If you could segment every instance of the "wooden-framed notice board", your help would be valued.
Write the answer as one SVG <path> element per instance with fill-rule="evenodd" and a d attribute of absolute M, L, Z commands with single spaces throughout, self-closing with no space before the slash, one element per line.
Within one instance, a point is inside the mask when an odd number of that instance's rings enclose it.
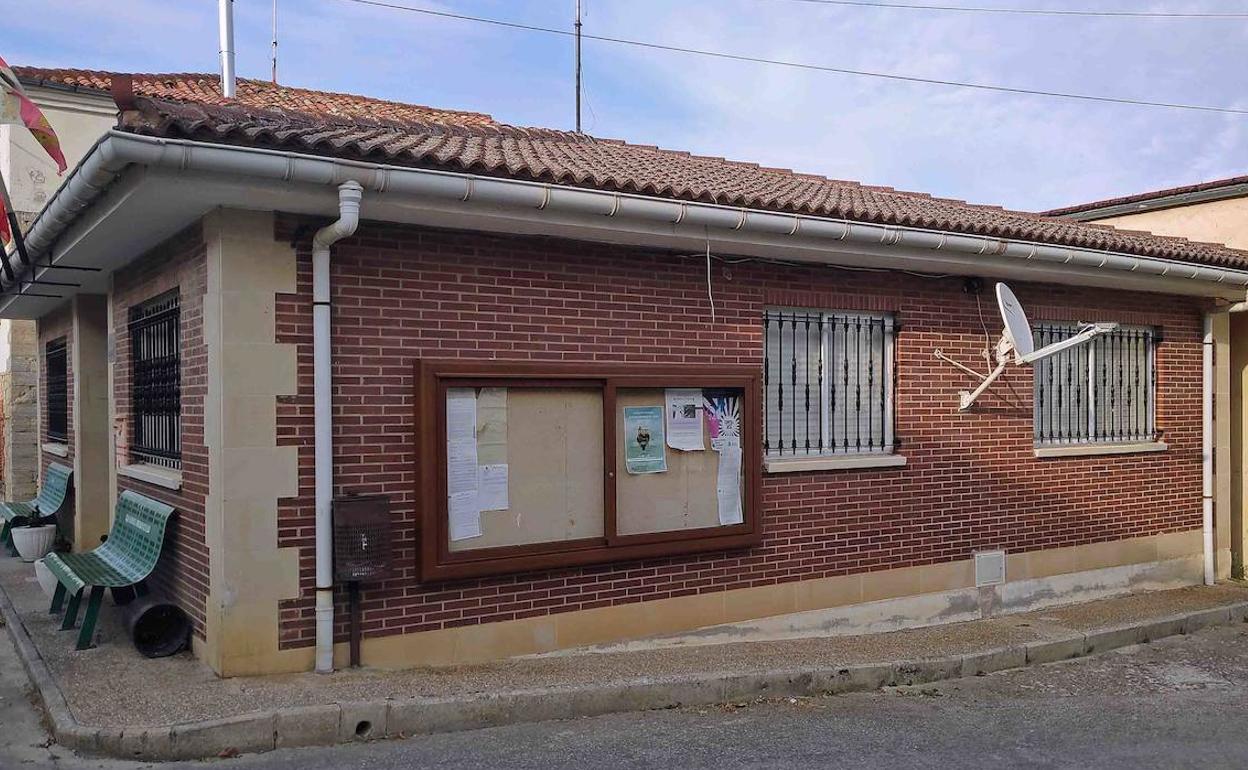
<path fill-rule="evenodd" d="M 417 497 L 420 513 L 420 572 L 423 580 L 431 581 L 748 547 L 761 540 L 761 373 L 757 367 L 423 360 L 417 363 Z"/>

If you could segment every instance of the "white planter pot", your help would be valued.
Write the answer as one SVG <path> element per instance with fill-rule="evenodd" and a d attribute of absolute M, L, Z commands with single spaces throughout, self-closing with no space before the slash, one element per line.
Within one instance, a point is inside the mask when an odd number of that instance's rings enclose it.
<path fill-rule="evenodd" d="M 13 542 L 22 560 L 26 562 L 32 562 L 45 556 L 51 551 L 54 544 L 56 533 L 56 526 L 51 524 L 32 527 L 20 526 L 11 529 Z"/>
<path fill-rule="evenodd" d="M 34 562 L 34 567 L 37 580 L 41 588 L 49 598 L 53 598 L 58 582 L 56 577 L 46 565 L 42 557 Z"/>

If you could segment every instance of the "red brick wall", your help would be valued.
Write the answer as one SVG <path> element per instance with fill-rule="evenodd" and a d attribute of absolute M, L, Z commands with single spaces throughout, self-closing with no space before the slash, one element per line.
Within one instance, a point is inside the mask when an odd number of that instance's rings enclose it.
<path fill-rule="evenodd" d="M 335 492 L 389 493 L 398 529 L 396 577 L 364 591 L 367 635 L 405 633 L 691 594 L 968 558 L 975 549 L 1035 550 L 1185 530 L 1200 527 L 1200 311 L 1192 299 L 1025 284 L 1014 286 L 1023 302 L 1050 318 L 1118 318 L 1161 325 L 1157 416 L 1171 451 L 1141 455 L 1050 460 L 1034 459 L 1030 371 L 1019 367 L 1005 381 L 993 388 L 974 414 L 957 413 L 957 393 L 969 379 L 932 356 L 935 347 L 975 366 L 985 341 L 973 297 L 963 294 L 961 279 L 926 279 L 903 274 L 745 263 L 713 268 L 718 323 L 711 324 L 703 261 L 621 247 L 366 224 L 355 238 L 337 245 L 334 258 Z M 421 586 L 416 577 L 417 540 L 413 506 L 413 363 L 419 356 L 697 363 L 763 363 L 761 315 L 766 305 L 796 302 L 835 309 L 872 307 L 898 310 L 896 432 L 909 464 L 900 468 L 784 474 L 764 477 L 764 542 L 756 549 Z M 300 394 L 279 400 L 279 442 L 300 446 L 300 495 L 279 506 L 279 543 L 301 548 L 302 596 L 282 604 L 282 646 L 308 646 L 313 640 L 313 490 L 310 256 L 306 237 L 300 246 L 298 294 L 278 298 L 278 342 L 299 344 Z M 994 341 L 999 329 L 990 295 L 983 298 Z M 277 237 L 288 240 L 298 222 L 282 218 Z"/>
<path fill-rule="evenodd" d="M 120 435 L 117 462 L 128 462 L 125 447 L 130 435 L 130 343 L 127 331 L 130 307 L 175 288 L 179 289 L 181 352 L 181 401 L 182 485 L 178 491 L 118 475 L 119 491 L 131 489 L 176 507 L 153 584 L 174 598 L 193 618 L 196 634 L 203 638 L 208 580 L 208 553 L 205 538 L 204 504 L 208 486 L 208 461 L 203 432 L 204 399 L 207 385 L 207 352 L 203 334 L 203 299 L 206 289 L 206 260 L 201 228 L 197 224 L 175 236 L 114 275 L 113 318 L 115 359 L 114 372 L 114 396 L 116 408 L 115 438 Z"/>

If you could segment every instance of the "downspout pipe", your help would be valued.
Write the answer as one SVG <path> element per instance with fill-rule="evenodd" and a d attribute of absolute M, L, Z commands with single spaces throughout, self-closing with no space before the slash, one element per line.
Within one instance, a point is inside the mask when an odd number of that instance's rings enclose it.
<path fill-rule="evenodd" d="M 1214 503 L 1215 491 L 1215 390 L 1215 342 L 1213 330 L 1214 313 L 1205 313 L 1203 319 L 1202 356 L 1202 528 L 1204 584 L 1212 585 L 1216 582 L 1215 561 Z M 1237 313 L 1248 311 L 1248 302 L 1239 302 L 1220 308 L 1218 312 Z"/>
<path fill-rule="evenodd" d="M 314 410 L 316 602 L 315 609 L 315 670 L 319 673 L 333 672 L 333 561 L 332 516 L 333 474 L 330 251 L 334 243 L 353 234 L 358 226 L 362 186 L 353 180 L 339 185 L 339 219 L 322 228 L 314 235 L 312 245 L 313 296 Z"/>
<path fill-rule="evenodd" d="M 1215 584 L 1214 516 L 1214 350 L 1213 313 L 1205 313 L 1203 317 L 1202 362 L 1202 526 L 1204 583 L 1211 586 Z"/>

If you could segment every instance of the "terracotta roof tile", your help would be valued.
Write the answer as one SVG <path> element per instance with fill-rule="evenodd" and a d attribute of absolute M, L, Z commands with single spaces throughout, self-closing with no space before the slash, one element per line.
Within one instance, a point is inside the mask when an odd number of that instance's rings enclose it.
<path fill-rule="evenodd" d="M 1248 269 L 1248 254 L 1222 246 L 1123 230 L 839 180 L 557 130 L 511 126 L 484 115 L 283 86 L 240 78 L 235 100 L 222 98 L 217 76 L 192 74 L 150 75 L 133 75 L 135 107 L 120 116 L 119 128 L 137 133 L 266 146 L 410 166 L 505 176 L 616 191 L 987 236 Z M 22 80 L 89 89 L 108 90 L 114 73 L 81 70 L 14 67 Z"/>
<path fill-rule="evenodd" d="M 272 84 L 265 81 L 238 79 L 235 100 L 228 100 L 221 96 L 218 75 L 186 73 L 169 74 L 131 74 L 135 95 L 177 101 L 221 105 L 236 104 L 254 108 L 288 110 L 355 120 L 388 121 L 398 124 L 446 121 L 458 125 L 487 126 L 495 122 L 490 116 L 479 113 L 439 109 L 354 95 L 325 92 Z M 14 67 L 14 71 L 24 82 L 76 87 L 91 90 L 109 91 L 113 77 L 122 73 L 78 69 Z"/>
<path fill-rule="evenodd" d="M 1139 203 L 1144 203 L 1160 199 L 1189 194 L 1206 192 L 1226 188 L 1248 185 L 1248 175 L 1232 177 L 1113 198 L 1068 206 L 1044 212 L 1043 215 L 1056 217 L 1094 211 L 1099 209 Z"/>

